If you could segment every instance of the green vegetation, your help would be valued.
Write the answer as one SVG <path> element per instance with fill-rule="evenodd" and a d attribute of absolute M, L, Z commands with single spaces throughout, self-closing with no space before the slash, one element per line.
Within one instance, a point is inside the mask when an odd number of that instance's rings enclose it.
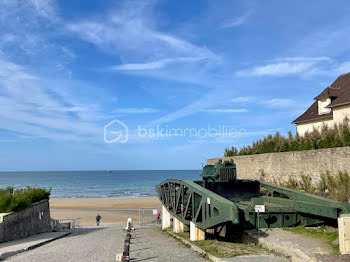
<path fill-rule="evenodd" d="M 208 253 L 217 257 L 223 258 L 224 257 L 246 256 L 249 255 L 266 255 L 270 252 L 261 246 L 253 243 L 236 243 L 216 240 L 212 239 L 213 240 L 196 241 L 193 243 Z"/>
<path fill-rule="evenodd" d="M 312 177 L 305 175 L 301 175 L 299 180 L 294 177 L 289 177 L 288 181 L 284 183 L 282 182 L 279 183 L 281 186 L 306 192 L 330 198 L 341 202 L 348 203 L 350 202 L 350 175 L 345 171 L 343 172 L 339 171 L 337 175 L 333 176 L 328 172 L 324 174 L 321 174 L 321 177 L 319 183 L 315 185 L 312 184 Z"/>
<path fill-rule="evenodd" d="M 50 190 L 47 190 L 43 188 L 37 188 L 29 187 L 21 189 L 16 189 L 16 190 L 12 187 L 8 187 L 4 189 L 0 189 L 0 213 L 5 213 L 15 211 L 20 211 L 30 206 L 34 203 L 38 202 L 44 199 L 49 199 L 50 194 Z"/>
<path fill-rule="evenodd" d="M 220 240 L 214 239 L 215 238 L 210 239 L 210 234 L 206 235 L 209 239 L 202 241 L 197 241 L 191 242 L 195 245 L 199 247 L 207 253 L 220 258 L 227 257 L 243 256 L 254 255 L 266 255 L 272 253 L 276 253 L 272 250 L 269 250 L 263 247 L 259 244 L 251 243 L 245 243 L 242 241 L 242 237 L 241 233 L 237 233 L 231 241 L 225 240 L 224 239 Z M 189 232 L 184 232 L 175 234 L 181 238 L 189 241 Z M 204 257 L 208 260 L 207 256 Z"/>
<path fill-rule="evenodd" d="M 314 227 L 316 228 L 308 227 L 302 227 L 288 228 L 284 228 L 285 231 L 287 231 L 299 234 L 307 235 L 314 238 L 317 238 L 326 240 L 329 245 L 337 252 L 339 251 L 339 246 L 338 244 L 334 244 L 335 241 L 338 237 L 338 230 L 335 228 L 326 226 L 322 226 L 320 227 Z"/>
<path fill-rule="evenodd" d="M 288 133 L 288 137 L 284 137 L 278 132 L 274 135 L 269 135 L 264 138 L 254 142 L 250 145 L 243 147 L 239 150 L 234 147 L 225 149 L 224 156 L 248 155 L 279 152 L 299 151 L 316 149 L 340 147 L 350 146 L 350 129 L 349 120 L 345 119 L 343 124 L 337 125 L 333 128 L 328 128 L 325 124 L 322 128 L 320 132 L 315 129 L 311 133 L 307 133 L 302 137 L 296 135 L 294 137 L 291 131 Z"/>

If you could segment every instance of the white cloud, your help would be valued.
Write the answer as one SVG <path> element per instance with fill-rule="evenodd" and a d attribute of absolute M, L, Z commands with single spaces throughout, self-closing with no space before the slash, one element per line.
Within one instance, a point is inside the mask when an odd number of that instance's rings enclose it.
<path fill-rule="evenodd" d="M 295 106 L 297 104 L 295 100 L 289 99 L 273 98 L 275 99 L 266 100 L 268 101 L 266 101 L 261 102 L 269 107 L 274 108 L 286 108 Z"/>
<path fill-rule="evenodd" d="M 344 62 L 340 64 L 336 67 L 334 71 L 338 74 L 342 74 L 350 72 L 350 61 L 346 61 L 348 62 Z"/>
<path fill-rule="evenodd" d="M 60 21 L 55 0 L 4 0 L 0 2 L 0 55 L 2 52 L 8 61 L 26 61 L 33 66 L 38 65 L 45 60 L 45 69 L 51 68 L 56 71 L 65 71 L 64 67 L 68 61 L 72 59 L 72 52 L 68 55 L 68 48 L 61 48 L 59 42 L 49 39 L 59 30 Z M 58 64 L 60 65 L 55 68 L 52 67 Z"/>
<path fill-rule="evenodd" d="M 246 77 L 253 76 L 281 76 L 297 74 L 305 72 L 312 67 L 313 63 L 303 62 L 291 63 L 285 62 L 283 63 L 278 63 L 255 67 L 251 69 L 245 70 L 241 70 L 237 72 L 236 73 L 237 76 L 242 76 Z"/>
<path fill-rule="evenodd" d="M 245 77 L 258 76 L 284 76 L 289 75 L 308 74 L 312 73 L 322 62 L 328 63 L 333 60 L 327 57 L 287 57 L 285 58 L 281 58 L 275 59 L 278 63 L 272 63 L 247 69 L 237 71 L 235 75 Z"/>
<path fill-rule="evenodd" d="M 247 103 L 256 101 L 256 97 L 235 97 L 237 98 L 233 98 L 231 101 L 234 103 Z"/>
<path fill-rule="evenodd" d="M 177 57 L 179 58 L 167 59 L 161 59 L 161 60 L 144 63 L 131 63 L 118 65 L 110 67 L 110 69 L 120 71 L 124 71 L 145 70 L 151 70 L 163 68 L 172 63 L 183 62 L 193 62 L 201 60 L 201 58 L 197 57 Z"/>
<path fill-rule="evenodd" d="M 228 109 L 222 108 L 219 108 L 215 109 L 208 109 L 202 110 L 203 112 L 218 113 L 241 113 L 248 112 L 248 110 L 244 108 L 240 109 Z"/>
<path fill-rule="evenodd" d="M 349 51 L 350 41 L 350 28 L 348 19 L 335 19 L 326 27 L 316 28 L 316 31 L 311 32 L 305 36 L 294 45 L 292 52 L 298 54 L 315 55 L 326 54 L 330 56 L 337 56 L 345 53 Z"/>
<path fill-rule="evenodd" d="M 193 82 L 200 81 L 204 82 L 207 77 L 206 73 L 211 64 L 214 64 L 220 61 L 219 57 L 206 46 L 199 46 L 168 32 L 163 32 L 157 28 L 157 22 L 153 13 L 154 1 L 147 1 L 131 2 L 127 1 L 113 11 L 98 18 L 95 17 L 78 21 L 67 25 L 68 31 L 77 35 L 83 40 L 93 44 L 100 49 L 107 53 L 120 55 L 121 63 L 108 68 L 110 69 L 128 73 L 141 74 L 145 74 L 150 77 L 163 78 Z"/>
<path fill-rule="evenodd" d="M 11 20 L 11 17 L 16 17 L 18 22 L 23 22 L 22 27 L 26 27 L 29 23 L 31 25 L 36 23 L 39 18 L 43 18 L 47 21 L 53 22 L 57 22 L 59 19 L 57 8 L 55 0 L 28 0 L 24 1 L 20 0 L 2 0 L 0 3 L 0 20 L 6 21 Z M 21 16 L 24 14 L 26 17 Z"/>
<path fill-rule="evenodd" d="M 53 21 L 57 21 L 58 18 L 57 13 L 57 8 L 54 0 L 29 0 L 29 4 L 30 2 L 34 7 L 39 15 L 45 18 Z"/>
<path fill-rule="evenodd" d="M 159 110 L 152 108 L 121 108 L 119 109 L 113 110 L 112 113 L 129 114 L 140 114 L 155 113 L 159 111 Z"/>
<path fill-rule="evenodd" d="M 225 29 L 226 28 L 230 28 L 239 26 L 245 23 L 249 17 L 253 14 L 253 13 L 252 9 L 241 16 L 237 17 L 236 18 L 227 20 L 222 23 L 220 27 Z"/>
<path fill-rule="evenodd" d="M 319 57 L 286 57 L 274 59 L 274 61 L 279 61 L 296 62 L 318 62 L 325 61 L 329 62 L 333 60 L 329 57 L 325 56 L 321 56 Z"/>
<path fill-rule="evenodd" d="M 133 60 L 142 58 L 147 59 L 154 58 L 156 54 L 158 57 L 163 59 L 183 57 L 195 57 L 215 59 L 216 55 L 207 48 L 194 45 L 184 40 L 166 33 L 160 32 L 151 25 L 155 23 L 149 20 L 147 10 L 144 14 L 139 6 L 137 12 L 130 10 L 131 6 L 122 6 L 122 10 L 117 11 L 108 16 L 104 16 L 99 19 L 93 19 L 85 20 L 73 23 L 67 25 L 68 30 L 75 33 L 85 40 L 97 46 L 107 52 L 116 52 L 123 51 L 124 59 Z"/>
<path fill-rule="evenodd" d="M 32 74 L 24 67 L 14 63 L 0 59 L 0 118 L 1 128 L 10 131 L 26 135 L 38 137 L 43 137 L 55 140 L 73 140 L 77 141 L 86 140 L 98 141 L 100 136 L 102 136 L 102 128 L 96 124 L 96 112 L 99 106 L 92 104 L 83 104 L 82 102 L 72 103 L 71 98 L 72 94 L 67 97 L 58 94 L 53 91 L 43 79 Z"/>

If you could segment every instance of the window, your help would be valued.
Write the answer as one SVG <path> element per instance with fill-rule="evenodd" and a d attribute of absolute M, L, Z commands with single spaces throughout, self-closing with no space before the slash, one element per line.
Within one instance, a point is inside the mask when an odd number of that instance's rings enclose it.
<path fill-rule="evenodd" d="M 332 111 L 331 110 L 331 109 L 326 107 L 331 103 L 331 101 L 328 97 L 327 99 L 321 100 L 318 101 L 319 111 L 319 115 L 326 114 Z"/>

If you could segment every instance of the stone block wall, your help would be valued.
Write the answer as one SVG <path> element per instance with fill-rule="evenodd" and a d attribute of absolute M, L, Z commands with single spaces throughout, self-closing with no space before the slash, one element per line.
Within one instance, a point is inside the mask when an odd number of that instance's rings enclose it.
<path fill-rule="evenodd" d="M 18 239 L 26 237 L 32 235 L 51 231 L 50 217 L 49 200 L 43 200 L 22 211 L 9 213 L 5 214 L 1 214 L 0 219 L 0 242 L 4 242 Z"/>
<path fill-rule="evenodd" d="M 336 174 L 339 171 L 347 171 L 350 175 L 350 147 L 343 147 L 337 148 L 302 151 L 275 153 L 253 155 L 215 158 L 207 160 L 207 164 L 213 164 L 217 163 L 219 159 L 224 160 L 234 160 L 237 166 L 238 179 L 260 179 L 262 174 L 265 182 L 275 183 L 287 181 L 289 176 L 300 177 L 302 174 L 311 176 L 315 185 L 319 180 L 321 174 L 328 171 L 332 174 Z"/>

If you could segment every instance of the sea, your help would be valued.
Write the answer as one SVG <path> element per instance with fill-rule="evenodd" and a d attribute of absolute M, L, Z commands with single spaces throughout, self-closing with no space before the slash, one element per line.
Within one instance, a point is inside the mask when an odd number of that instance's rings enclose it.
<path fill-rule="evenodd" d="M 0 188 L 11 186 L 18 188 L 29 186 L 36 187 L 42 187 L 47 189 L 51 189 L 51 198 L 128 198 L 151 197 L 156 197 L 155 186 L 161 182 L 169 178 L 196 180 L 200 179 L 201 170 L 129 170 L 125 171 L 117 170 L 111 170 L 110 172 L 102 171 L 62 171 L 18 172 L 0 172 Z"/>

